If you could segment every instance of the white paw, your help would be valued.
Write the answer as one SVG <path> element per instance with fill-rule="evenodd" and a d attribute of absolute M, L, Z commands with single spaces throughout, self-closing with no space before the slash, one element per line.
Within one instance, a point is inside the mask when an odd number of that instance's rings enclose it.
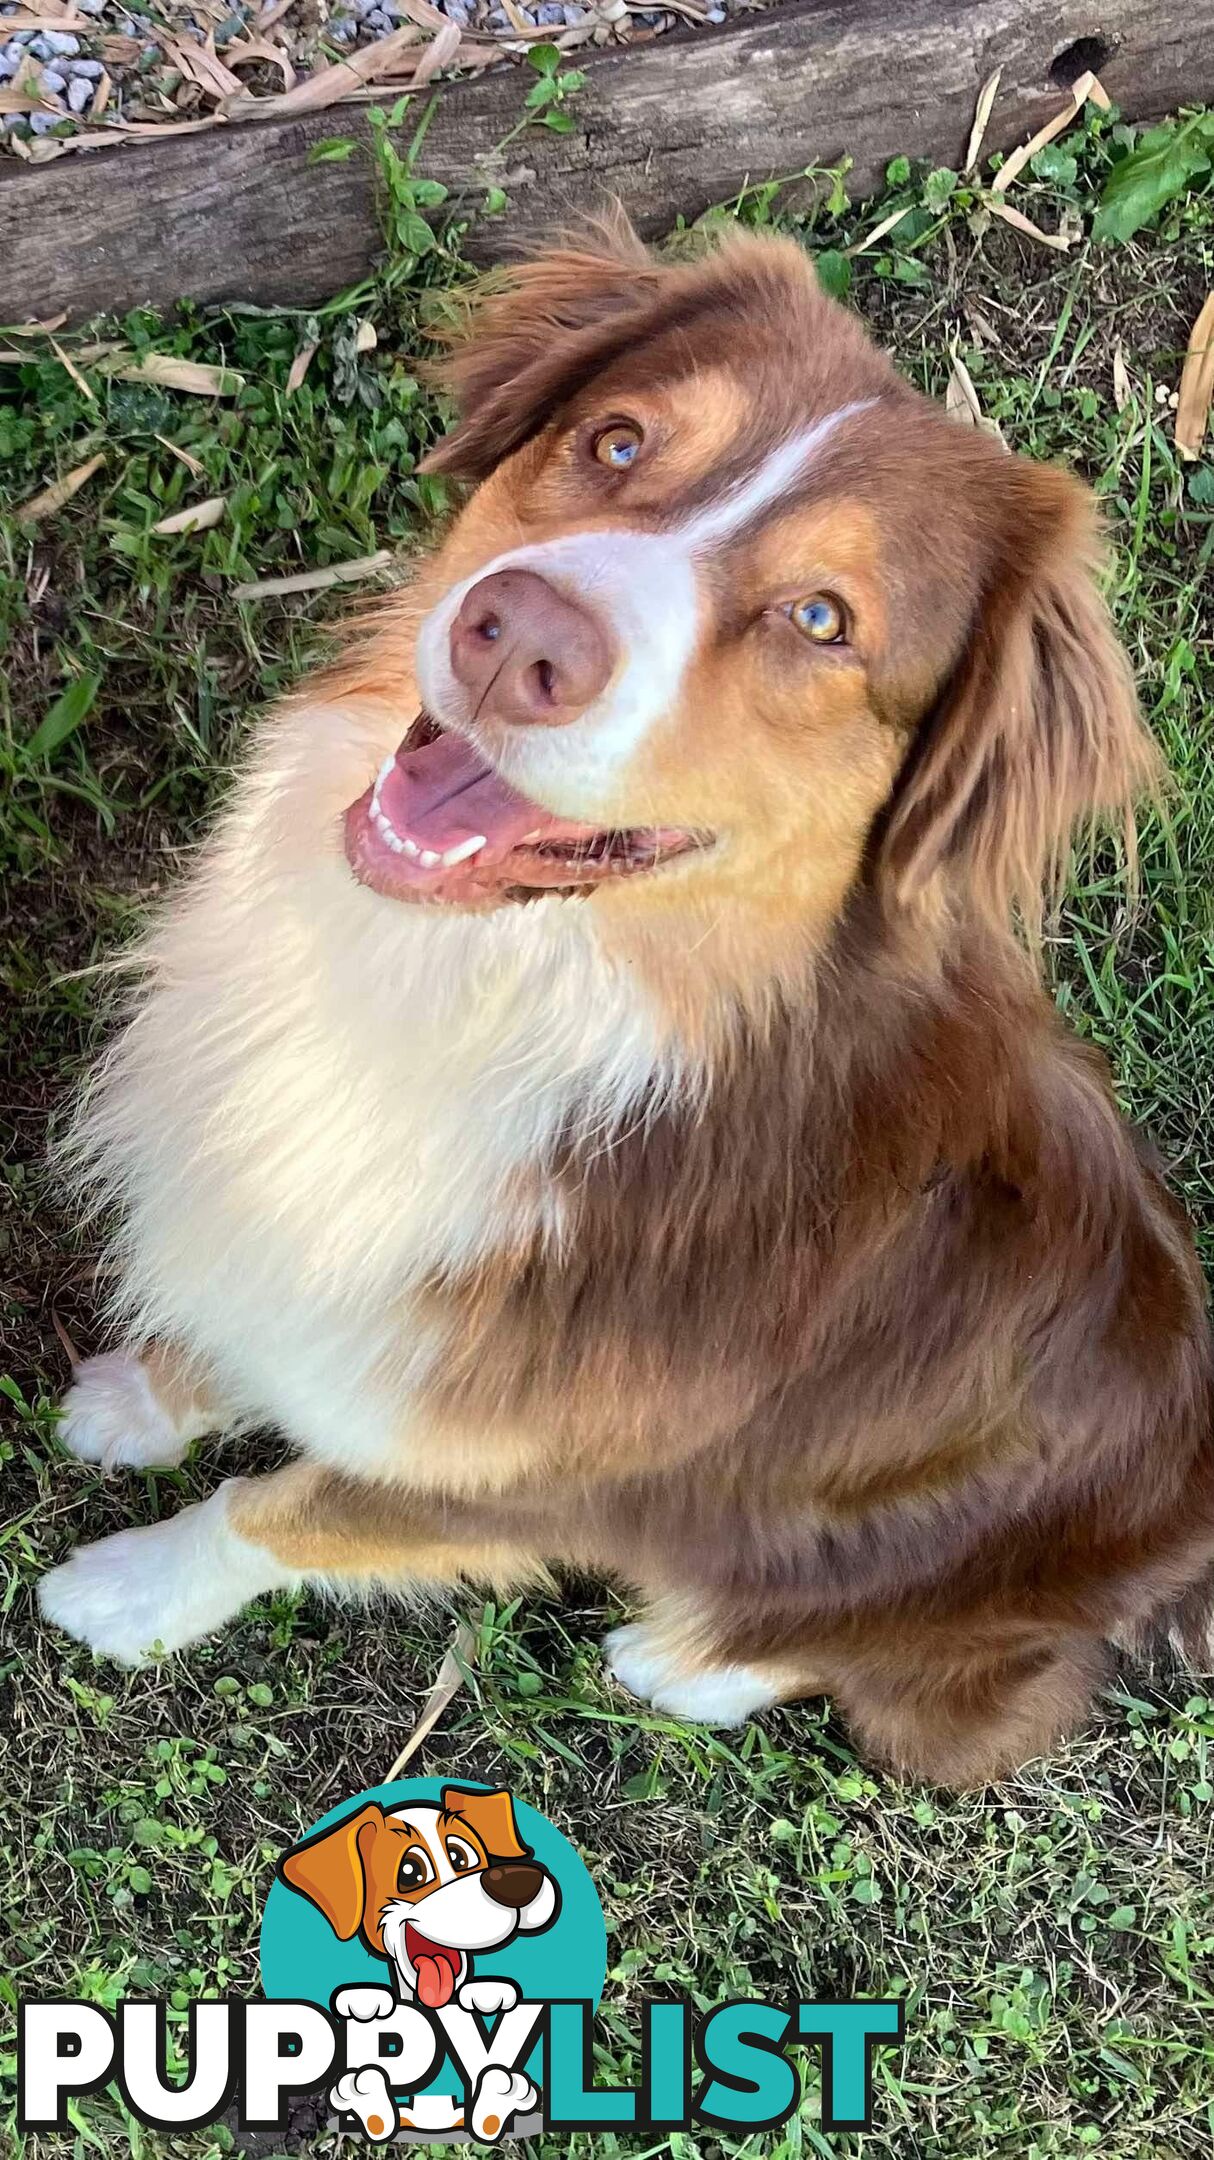
<path fill-rule="evenodd" d="M 171 1652 L 215 1630 L 266 1589 L 294 1585 L 298 1578 L 230 1528 L 227 1519 L 227 1488 L 222 1487 L 207 1501 L 153 1526 L 124 1531 L 78 1549 L 40 1581 L 38 1595 L 43 1615 L 98 1653 L 135 1666 L 157 1651 Z"/>
<path fill-rule="evenodd" d="M 494 2142 L 505 2134 L 515 2116 L 528 2113 L 538 2103 L 538 2094 L 533 2084 L 523 2073 L 490 2063 L 485 2067 L 477 2084 L 471 2112 L 471 2128 L 474 2136 L 483 2141 Z"/>
<path fill-rule="evenodd" d="M 362 2022 L 390 2018 L 397 2006 L 397 2001 L 391 1989 L 375 1985 L 355 1985 L 336 1990 L 332 2005 L 335 2014 L 340 2018 Z"/>
<path fill-rule="evenodd" d="M 175 1466 L 185 1458 L 192 1435 L 180 1432 L 159 1402 L 139 1358 L 128 1352 L 113 1352 L 86 1360 L 78 1367 L 62 1406 L 59 1438 L 66 1449 L 81 1461 L 100 1464 L 106 1471 L 120 1466 Z"/>
<path fill-rule="evenodd" d="M 612 1632 L 603 1643 L 604 1659 L 609 1671 L 629 1692 L 666 1714 L 708 1725 L 731 1726 L 741 1724 L 758 1711 L 769 1707 L 779 1699 L 777 1690 L 766 1677 L 743 1665 L 731 1665 L 694 1671 L 680 1666 L 642 1623 L 631 1623 Z"/>
<path fill-rule="evenodd" d="M 485 1978 L 466 1981 L 458 1991 L 457 2000 L 461 2008 L 489 2016 L 511 2009 L 518 2003 L 520 1996 L 518 1987 L 509 1978 Z"/>
<path fill-rule="evenodd" d="M 374 2141 L 385 2141 L 394 2135 L 398 2126 L 398 2113 L 386 2073 L 377 2065 L 368 2065 L 360 2069 L 346 2072 L 329 2091 L 329 2105 L 340 2114 L 352 2114 L 357 2117 L 366 2135 Z M 349 1993 L 372 1992 L 368 1990 L 348 1990 Z"/>

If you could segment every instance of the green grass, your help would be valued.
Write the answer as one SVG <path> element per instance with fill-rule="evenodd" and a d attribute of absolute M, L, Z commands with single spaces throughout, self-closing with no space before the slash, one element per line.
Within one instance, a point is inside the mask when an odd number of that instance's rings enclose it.
<path fill-rule="evenodd" d="M 417 381 L 429 323 L 463 273 L 456 239 L 418 258 L 408 188 L 397 185 L 394 259 L 384 275 L 312 318 L 233 311 L 161 325 L 141 317 L 62 341 L 91 397 L 44 337 L 0 339 L 22 362 L 0 361 L 0 819 L 2 1032 L 13 1143 L 4 1163 L 7 1392 L 2 1676 L 6 1692 L 0 1994 L 253 1991 L 259 1909 L 281 1846 L 345 1794 L 387 1773 L 447 1644 L 447 1620 L 276 1601 L 193 1653 L 131 1678 L 46 1635 L 30 1610 L 36 1576 L 76 1538 L 154 1517 L 214 1488 L 210 1456 L 177 1472 L 107 1481 L 56 1452 L 51 1404 L 65 1377 L 55 1317 L 84 1349 L 95 1341 L 94 1238 L 65 1219 L 42 1166 L 47 1128 L 100 1025 L 104 985 L 86 971 L 121 947 L 148 901 L 178 873 L 250 718 L 321 650 L 337 599 L 234 602 L 235 584 L 423 541 L 444 499 L 414 468 L 442 418 Z M 611 1932 L 604 2061 L 629 2068 L 636 2001 L 673 1984 L 706 2005 L 736 1993 L 901 1993 L 909 2006 L 905 2061 L 879 2056 L 877 2119 L 863 2150 L 904 2160 L 1070 2160 L 1091 2147 L 1124 2160 L 1208 2154 L 1214 2130 L 1211 1831 L 1214 1826 L 1214 1698 L 1181 1674 L 1126 1672 L 1082 1742 L 991 1793 L 953 1801 L 877 1776 L 858 1763 L 828 1707 L 811 1703 L 724 1738 L 635 1712 L 603 1684 L 595 1652 L 611 1600 L 576 1584 L 564 1601 L 479 1613 L 477 1667 L 412 1767 L 508 1780 L 578 1842 L 603 1893 Z M 791 224 L 916 382 L 941 393 L 954 349 L 1013 447 L 1075 464 L 1101 492 L 1116 547 L 1111 596 L 1176 783 L 1167 821 L 1147 826 L 1139 903 L 1127 912 L 1111 855 L 1078 877 L 1047 954 L 1060 1004 L 1110 1055 L 1125 1108 L 1151 1129 L 1203 1234 L 1214 1229 L 1212 905 L 1214 726 L 1210 696 L 1214 467 L 1177 465 L 1167 405 L 1190 324 L 1214 276 L 1214 215 L 1207 186 L 1128 245 L 1047 253 L 992 222 L 969 188 L 894 170 L 892 198 L 859 211 L 757 190 L 727 214 Z M 1082 236 L 1119 137 L 1102 121 L 1061 145 L 1012 199 L 1046 227 L 1069 219 Z M 211 2155 L 234 2149 L 230 2129 L 172 2141 L 128 2124 L 105 2093 L 81 2104 L 71 2137 L 38 2141 L 39 2152 Z M 688 2134 L 652 2145 L 682 2160 L 826 2153 L 812 2069 L 804 2114 L 776 2137 Z M 244 384 L 219 400 L 119 379 L 110 363 L 149 351 L 226 365 Z M 63 511 L 28 529 L 13 508 L 101 450 L 107 462 Z M 225 495 L 224 521 L 203 535 L 159 538 L 150 527 L 189 500 Z M 617 2150 L 608 2136 L 538 2141 L 543 2160 Z M 893 204 L 909 214 L 875 250 L 844 254 Z M 293 357 L 318 346 L 301 390 L 286 394 Z M 1112 385 L 1118 343 L 1130 391 L 1119 411 Z"/>

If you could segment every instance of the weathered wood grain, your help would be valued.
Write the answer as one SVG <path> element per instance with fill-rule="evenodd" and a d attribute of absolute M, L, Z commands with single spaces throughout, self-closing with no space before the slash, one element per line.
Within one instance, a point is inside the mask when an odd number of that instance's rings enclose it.
<path fill-rule="evenodd" d="M 1214 94 L 1214 0 L 805 0 L 709 33 L 672 37 L 590 59 L 568 137 L 531 129 L 502 152 L 498 147 L 520 114 L 523 85 L 514 69 L 444 88 L 424 149 L 424 171 L 476 197 L 489 176 L 508 185 L 509 213 L 479 230 L 482 255 L 614 193 L 650 231 L 755 181 L 852 156 L 851 192 L 868 192 L 896 151 L 954 166 L 961 161 L 979 86 L 997 63 L 1004 69 L 987 145 L 1006 148 L 1048 117 L 1071 78 L 1090 64 L 1129 116 L 1153 115 Z M 359 108 L 340 108 L 299 121 L 256 123 L 61 159 L 44 167 L 0 166 L 0 320 L 15 321 L 66 308 L 76 318 L 145 301 L 241 299 L 286 306 L 313 303 L 363 274 L 378 245 L 369 161 L 309 165 L 308 151 L 322 137 L 366 131 Z"/>

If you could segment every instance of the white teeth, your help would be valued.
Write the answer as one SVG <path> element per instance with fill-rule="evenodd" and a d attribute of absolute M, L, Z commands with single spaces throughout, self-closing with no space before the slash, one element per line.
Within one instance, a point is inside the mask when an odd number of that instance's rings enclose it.
<path fill-rule="evenodd" d="M 380 793 L 384 782 L 395 766 L 395 755 L 385 759 L 377 773 L 372 793 L 370 809 L 373 820 L 378 820 L 380 813 Z"/>
<path fill-rule="evenodd" d="M 418 854 L 418 860 L 422 868 L 428 869 L 438 866 L 442 858 L 436 852 L 429 850 L 421 850 Z"/>
<path fill-rule="evenodd" d="M 470 858 L 486 845 L 486 836 L 474 836 L 443 852 L 441 856 L 441 862 L 444 867 L 452 867 Z"/>
<path fill-rule="evenodd" d="M 419 857 L 420 853 L 416 843 L 406 836 L 402 841 L 403 852 L 410 857 L 416 859 Z"/>

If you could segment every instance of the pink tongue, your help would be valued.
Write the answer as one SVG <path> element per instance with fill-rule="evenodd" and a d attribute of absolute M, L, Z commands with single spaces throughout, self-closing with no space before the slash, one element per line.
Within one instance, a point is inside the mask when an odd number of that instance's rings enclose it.
<path fill-rule="evenodd" d="M 449 2001 L 454 1990 L 454 1972 L 446 1959 L 418 1954 L 415 1963 L 418 1996 L 425 2006 L 436 2009 L 443 2007 Z"/>
<path fill-rule="evenodd" d="M 438 854 L 477 836 L 487 843 L 486 853 L 506 853 L 531 833 L 550 835 L 582 830 L 531 802 L 496 774 L 467 739 L 446 731 L 421 749 L 398 752 L 393 768 L 379 786 L 379 805 L 399 835 Z"/>

